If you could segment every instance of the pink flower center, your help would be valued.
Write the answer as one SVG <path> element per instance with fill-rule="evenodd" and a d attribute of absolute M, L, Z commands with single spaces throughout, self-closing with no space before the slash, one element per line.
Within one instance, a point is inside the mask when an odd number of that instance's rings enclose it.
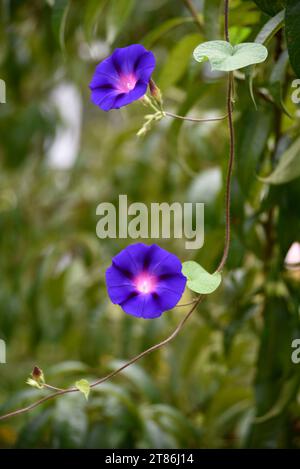
<path fill-rule="evenodd" d="M 150 275 L 147 273 L 143 273 L 138 276 L 135 280 L 135 285 L 137 289 L 140 293 L 146 294 L 151 293 L 155 290 L 156 284 L 156 279 L 154 276 Z"/>
<path fill-rule="evenodd" d="M 134 89 L 137 81 L 136 77 L 132 74 L 127 74 L 129 75 L 122 75 L 120 78 L 119 84 L 118 85 L 118 89 L 123 93 L 127 93 Z"/>

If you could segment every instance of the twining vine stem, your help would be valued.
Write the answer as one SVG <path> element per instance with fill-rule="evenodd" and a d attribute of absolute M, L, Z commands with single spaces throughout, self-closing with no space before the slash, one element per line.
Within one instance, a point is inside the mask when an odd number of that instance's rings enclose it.
<path fill-rule="evenodd" d="M 233 76 L 231 72 L 228 78 L 227 107 L 230 143 L 230 153 L 226 180 L 225 209 L 225 241 L 223 253 L 221 260 L 216 271 L 221 271 L 225 265 L 228 255 L 230 243 L 230 210 L 231 198 L 230 193 L 232 176 L 235 153 L 235 140 L 233 120 L 233 107 L 232 102 L 233 96 Z M 200 294 L 197 299 L 192 302 L 192 307 L 179 323 L 174 331 L 165 339 L 145 350 L 128 361 L 119 368 L 111 372 L 105 376 L 91 383 L 90 387 L 93 388 L 116 376 L 128 367 L 141 359 L 145 356 L 157 350 L 171 342 L 179 333 L 192 314 L 203 300 L 205 296 Z M 0 416 L 0 422 L 11 417 L 26 413 L 46 402 L 69 393 L 79 392 L 79 388 L 71 387 L 64 390 L 48 384 L 44 384 L 44 387 L 54 392 L 25 407 Z M 229 0 L 224 1 L 225 12 L 224 16 L 225 36 L 226 40 L 229 41 Z M 192 13 L 198 25 L 202 26 L 200 22 L 195 8 L 190 0 L 183 0 L 186 5 Z"/>
<path fill-rule="evenodd" d="M 230 140 L 230 152 L 227 172 L 225 192 L 225 241 L 222 258 L 216 271 L 221 271 L 226 263 L 229 252 L 230 245 L 231 231 L 231 182 L 232 178 L 234 161 L 235 157 L 235 136 L 233 120 L 233 105 L 232 101 L 233 83 L 233 75 L 230 71 L 228 79 L 227 104 L 228 116 L 228 121 Z M 224 3 L 228 3 L 228 1 Z"/>
<path fill-rule="evenodd" d="M 233 120 L 233 94 L 234 80 L 233 73 L 229 71 L 228 78 L 227 106 L 230 148 L 228 167 L 227 172 L 225 194 L 225 241 L 223 253 L 221 260 L 216 271 L 221 271 L 226 263 L 228 256 L 230 246 L 231 230 L 231 183 L 233 171 L 233 167 L 235 158 L 235 134 Z M 230 42 L 229 29 L 229 0 L 224 0 L 224 20 L 225 38 L 227 42 Z"/>

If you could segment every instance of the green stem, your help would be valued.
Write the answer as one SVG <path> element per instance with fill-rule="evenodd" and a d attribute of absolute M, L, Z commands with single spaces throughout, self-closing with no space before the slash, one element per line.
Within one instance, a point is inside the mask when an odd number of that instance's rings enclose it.
<path fill-rule="evenodd" d="M 187 121 L 194 122 L 203 123 L 208 122 L 212 122 L 225 120 L 228 116 L 228 114 L 226 114 L 226 115 L 214 118 L 197 118 L 182 116 L 166 111 L 164 111 L 164 115 L 168 116 L 169 117 L 175 118 Z"/>

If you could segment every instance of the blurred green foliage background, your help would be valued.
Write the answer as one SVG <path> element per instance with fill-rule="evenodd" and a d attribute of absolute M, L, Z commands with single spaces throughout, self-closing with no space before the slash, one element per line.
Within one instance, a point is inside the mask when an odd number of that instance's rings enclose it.
<path fill-rule="evenodd" d="M 7 343 L 7 365 L 0 364 L 0 414 L 30 403 L 47 392 L 26 387 L 25 381 L 35 364 L 43 368 L 48 383 L 64 388 L 81 378 L 94 379 L 117 367 L 120 363 L 169 335 L 186 310 L 177 308 L 150 322 L 130 317 L 109 302 L 103 277 L 112 257 L 132 240 L 99 240 L 96 235 L 96 206 L 105 200 L 117 204 L 118 194 L 128 194 L 129 202 L 178 201 L 205 202 L 205 245 L 200 251 L 186 251 L 182 240 L 159 240 L 162 246 L 176 253 L 182 260 L 195 259 L 212 273 L 222 253 L 224 237 L 224 177 L 228 155 L 227 121 L 200 125 L 165 118 L 143 140 L 136 137 L 147 110 L 139 103 L 106 114 L 91 104 L 88 86 L 96 64 L 115 48 L 139 42 L 154 51 L 158 65 L 153 78 L 163 90 L 166 109 L 182 115 L 211 116 L 225 114 L 227 78 L 192 60 L 192 49 L 201 41 L 222 38 L 222 1 L 194 1 L 202 27 L 195 23 L 183 1 L 80 0 L 1 0 L 0 78 L 6 81 L 6 103 L 0 105 L 0 335 Z M 202 304 L 175 342 L 149 356 L 92 392 L 88 403 L 78 394 L 55 399 L 30 413 L 4 421 L 0 426 L 0 447 L 93 448 L 181 448 L 300 447 L 300 366 L 291 362 L 291 340 L 300 337 L 299 306 L 299 272 L 286 270 L 283 259 L 293 242 L 300 241 L 300 193 L 299 178 L 283 184 L 265 185 L 256 176 L 269 174 L 299 132 L 299 108 L 291 101 L 293 71 L 287 61 L 284 33 L 281 29 L 269 43 L 269 60 L 255 69 L 254 89 L 257 110 L 251 99 L 245 69 L 236 74 L 236 107 L 237 161 L 233 188 L 232 245 L 222 287 Z M 232 0 L 230 18 L 232 42 L 252 41 L 270 17 L 252 1 Z M 281 59 L 280 75 L 273 75 Z"/>

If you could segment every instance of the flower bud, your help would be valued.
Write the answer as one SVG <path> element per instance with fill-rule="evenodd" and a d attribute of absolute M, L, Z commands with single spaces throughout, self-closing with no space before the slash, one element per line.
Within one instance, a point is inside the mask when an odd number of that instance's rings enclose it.
<path fill-rule="evenodd" d="M 162 105 L 162 95 L 160 90 L 152 79 L 151 78 L 149 84 L 150 92 L 151 96 L 155 99 L 158 104 Z"/>
<path fill-rule="evenodd" d="M 31 374 L 31 377 L 27 379 L 26 383 L 31 386 L 41 389 L 44 387 L 45 381 L 43 371 L 38 367 L 36 366 L 35 365 Z"/>
<path fill-rule="evenodd" d="M 37 380 L 40 379 L 43 374 L 42 370 L 38 367 L 36 366 L 35 365 L 31 374 L 33 379 Z"/>

